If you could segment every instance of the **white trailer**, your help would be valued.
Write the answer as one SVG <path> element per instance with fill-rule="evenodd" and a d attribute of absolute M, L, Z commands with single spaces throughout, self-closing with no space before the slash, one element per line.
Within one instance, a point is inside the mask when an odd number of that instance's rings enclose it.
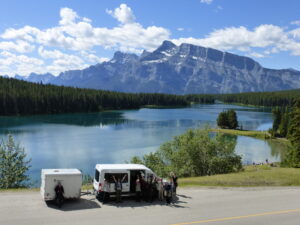
<path fill-rule="evenodd" d="M 80 198 L 82 181 L 82 173 L 77 169 L 42 169 L 41 174 L 41 186 L 40 190 L 41 194 L 45 201 L 52 200 L 56 199 L 55 198 L 55 188 L 59 182 L 61 183 L 64 189 L 64 198 L 68 199 L 71 198 Z"/>

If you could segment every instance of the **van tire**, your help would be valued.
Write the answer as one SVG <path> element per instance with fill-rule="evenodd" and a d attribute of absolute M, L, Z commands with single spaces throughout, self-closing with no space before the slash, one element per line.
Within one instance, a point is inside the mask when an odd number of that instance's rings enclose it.
<path fill-rule="evenodd" d="M 94 192 L 95 196 L 96 199 L 99 200 L 99 196 L 98 191 L 95 190 Z"/>

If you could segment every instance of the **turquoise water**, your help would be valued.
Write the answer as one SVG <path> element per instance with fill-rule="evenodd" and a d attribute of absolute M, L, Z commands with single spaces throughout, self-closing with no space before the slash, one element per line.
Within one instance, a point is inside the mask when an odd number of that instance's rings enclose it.
<path fill-rule="evenodd" d="M 242 123 L 244 129 L 257 130 L 268 130 L 272 125 L 272 116 L 269 109 L 219 104 L 206 105 L 202 104 L 185 108 L 165 109 L 150 109 L 144 108 L 137 110 L 129 110 L 84 114 L 74 114 L 52 115 L 20 117 L 0 117 L 0 138 L 5 138 L 7 133 L 11 133 L 20 144 L 25 147 L 26 152 L 32 160 L 32 166 L 29 173 L 33 181 L 39 182 L 40 170 L 44 168 L 79 168 L 85 173 L 91 174 L 96 163 L 123 163 L 135 155 L 141 156 L 157 149 L 164 142 L 171 140 L 173 136 L 178 135 L 190 128 L 200 128 L 208 124 L 215 128 L 218 113 L 226 109 L 232 109 L 236 110 L 239 122 Z M 265 162 L 266 158 L 270 161 L 280 161 L 280 153 L 283 147 L 273 142 L 268 142 L 248 137 L 238 136 L 235 151 L 242 156 L 245 164 Z"/>

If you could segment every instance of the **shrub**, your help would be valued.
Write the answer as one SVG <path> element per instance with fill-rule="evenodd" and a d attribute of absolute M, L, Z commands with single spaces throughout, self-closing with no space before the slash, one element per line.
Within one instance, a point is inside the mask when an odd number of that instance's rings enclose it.
<path fill-rule="evenodd" d="M 26 182 L 30 180 L 26 173 L 31 166 L 29 164 L 31 160 L 26 160 L 26 154 L 23 147 L 22 149 L 19 144 L 15 144 L 15 142 L 12 136 L 8 135 L 7 141 L 3 140 L 0 144 L 0 187 L 5 189 L 10 188 L 17 188 L 26 186 Z"/>
<path fill-rule="evenodd" d="M 242 169 L 241 157 L 235 154 L 234 151 L 236 140 L 226 138 L 224 135 L 220 134 L 213 136 L 210 134 L 209 129 L 202 130 L 198 129 L 196 130 L 187 130 L 184 134 L 174 137 L 172 141 L 163 144 L 156 152 L 145 155 L 142 160 L 136 157 L 133 158 L 132 162 L 137 161 L 137 159 L 155 172 L 161 176 L 167 176 L 173 170 L 179 177 L 198 176 L 209 175 L 234 172 Z"/>

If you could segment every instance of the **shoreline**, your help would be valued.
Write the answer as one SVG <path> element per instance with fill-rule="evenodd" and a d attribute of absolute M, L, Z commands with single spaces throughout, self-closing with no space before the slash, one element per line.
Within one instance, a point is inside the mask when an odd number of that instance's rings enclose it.
<path fill-rule="evenodd" d="M 267 131 L 263 131 L 247 130 L 243 130 L 227 129 L 215 128 L 211 128 L 210 130 L 211 132 L 228 134 L 235 135 L 246 136 L 255 138 L 263 140 L 268 140 L 277 141 L 282 143 L 289 144 L 289 140 L 285 138 L 275 138 L 271 137 L 271 134 Z"/>

